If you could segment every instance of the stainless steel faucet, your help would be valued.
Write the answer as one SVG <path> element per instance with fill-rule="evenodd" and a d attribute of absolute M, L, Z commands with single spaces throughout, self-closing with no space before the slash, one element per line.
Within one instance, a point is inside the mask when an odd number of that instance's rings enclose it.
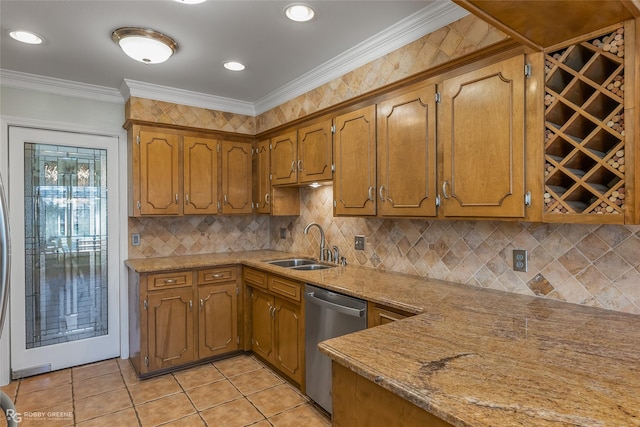
<path fill-rule="evenodd" d="M 308 234 L 309 230 L 312 226 L 316 226 L 319 229 L 320 233 L 320 254 L 319 258 L 321 262 L 325 260 L 325 236 L 324 231 L 320 224 L 312 222 L 307 225 L 304 230 L 304 234 Z"/>

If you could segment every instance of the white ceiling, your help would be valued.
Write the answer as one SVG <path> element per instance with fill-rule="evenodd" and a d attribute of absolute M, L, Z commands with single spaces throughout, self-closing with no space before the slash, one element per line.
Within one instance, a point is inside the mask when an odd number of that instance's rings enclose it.
<path fill-rule="evenodd" d="M 1 84 L 10 86 L 33 85 L 73 86 L 68 81 L 105 90 L 105 94 L 118 90 L 125 96 L 133 95 L 247 114 L 258 114 L 402 46 L 467 14 L 448 0 L 412 1 L 355 1 L 305 1 L 316 10 L 316 17 L 308 23 L 295 23 L 286 19 L 283 13 L 285 6 L 299 0 L 285 1 L 211 0 L 195 5 L 187 5 L 170 0 L 119 1 L 77 0 L 0 0 L 1 43 L 0 48 Z M 128 58 L 111 39 L 111 31 L 122 26 L 139 26 L 151 28 L 173 37 L 180 46 L 178 53 L 164 64 L 146 65 Z M 8 36 L 8 30 L 30 30 L 44 37 L 46 43 L 36 46 L 18 43 Z M 242 72 L 230 72 L 222 67 L 223 61 L 232 59 L 245 63 L 248 68 Z"/>

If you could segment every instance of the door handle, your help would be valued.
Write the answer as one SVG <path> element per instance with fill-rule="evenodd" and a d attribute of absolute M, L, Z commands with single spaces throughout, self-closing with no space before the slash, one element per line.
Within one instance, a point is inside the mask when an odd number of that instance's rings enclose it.
<path fill-rule="evenodd" d="M 449 199 L 449 194 L 448 196 L 447 191 L 446 189 L 448 185 L 449 184 L 447 180 L 445 180 L 442 185 L 442 187 L 443 195 L 445 199 Z"/>

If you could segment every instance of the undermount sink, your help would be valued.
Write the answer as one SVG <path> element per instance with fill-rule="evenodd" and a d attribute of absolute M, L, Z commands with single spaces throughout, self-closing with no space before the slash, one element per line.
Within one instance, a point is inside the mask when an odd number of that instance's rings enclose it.
<path fill-rule="evenodd" d="M 308 265 L 303 265 L 294 267 L 290 267 L 291 269 L 298 270 L 321 270 L 331 268 L 335 266 L 323 264 L 310 264 Z"/>
<path fill-rule="evenodd" d="M 296 258 L 294 259 L 277 260 L 267 261 L 268 264 L 270 264 L 282 267 L 290 268 L 303 266 L 310 265 L 316 265 L 317 261 L 310 259 L 304 259 Z"/>
<path fill-rule="evenodd" d="M 318 270 L 327 269 L 335 266 L 325 264 L 321 264 L 316 261 L 317 260 L 298 258 L 293 259 L 277 260 L 267 261 L 268 265 L 269 264 L 292 269 L 309 271 L 310 270 Z"/>

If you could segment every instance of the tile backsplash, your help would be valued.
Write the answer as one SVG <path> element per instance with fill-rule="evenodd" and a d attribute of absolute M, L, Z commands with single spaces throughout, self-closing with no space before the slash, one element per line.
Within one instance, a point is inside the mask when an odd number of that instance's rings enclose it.
<path fill-rule="evenodd" d="M 544 297 L 631 313 L 640 314 L 640 226 L 529 223 L 490 221 L 451 221 L 418 219 L 334 218 L 332 214 L 332 186 L 315 189 L 304 189 L 301 193 L 301 215 L 297 217 L 272 217 L 270 223 L 270 248 L 318 257 L 319 232 L 312 228 L 307 236 L 303 234 L 304 227 L 311 222 L 318 222 L 325 230 L 327 246 L 336 245 L 349 263 L 389 271 L 409 274 L 513 292 Z M 526 249 L 529 256 L 528 272 L 514 272 L 512 268 L 512 249 Z M 354 235 L 365 235 L 365 251 L 354 251 Z M 280 239 L 280 228 L 287 228 L 287 239 Z"/>

